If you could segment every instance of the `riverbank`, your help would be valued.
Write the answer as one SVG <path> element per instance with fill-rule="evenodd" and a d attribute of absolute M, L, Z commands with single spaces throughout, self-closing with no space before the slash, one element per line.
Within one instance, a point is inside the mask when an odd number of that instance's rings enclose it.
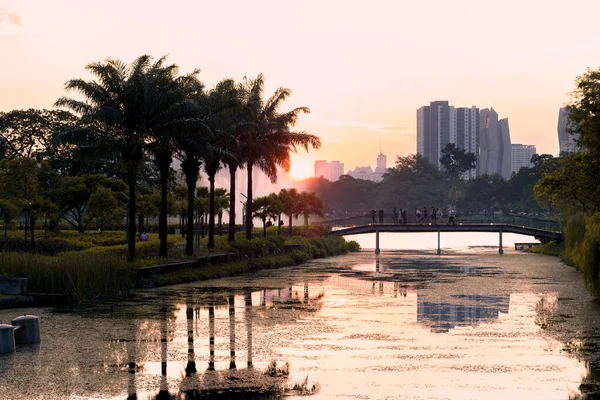
<path fill-rule="evenodd" d="M 539 254 L 549 255 L 558 257 L 566 264 L 574 267 L 578 269 L 579 268 L 572 259 L 567 255 L 566 250 L 565 241 L 560 242 L 552 241 L 545 244 L 541 244 L 531 247 L 529 250 L 530 253 Z"/>
<path fill-rule="evenodd" d="M 300 264 L 311 259 L 336 255 L 361 249 L 356 242 L 348 242 L 341 238 L 330 237 L 322 228 L 314 229 L 309 228 L 295 228 L 295 236 L 278 235 L 276 229 L 270 229 L 268 237 L 258 237 L 248 240 L 238 235 L 235 242 L 228 242 L 226 237 L 215 237 L 215 251 L 209 252 L 206 248 L 205 238 L 200 244 L 201 251 L 193 257 L 182 255 L 184 243 L 180 237 L 169 236 L 169 252 L 175 256 L 168 260 L 172 264 L 165 264 L 166 260 L 155 257 L 158 246 L 157 238 L 137 245 L 138 260 L 132 264 L 125 261 L 125 245 L 89 245 L 84 250 L 63 252 L 55 255 L 46 255 L 3 251 L 0 255 L 0 273 L 9 276 L 28 277 L 29 293 L 43 294 L 42 298 L 54 298 L 46 295 L 69 296 L 69 304 L 97 303 L 112 298 L 124 297 L 137 287 L 155 287 L 187 282 L 233 276 L 265 269 L 278 268 Z M 211 256 L 218 253 L 231 254 L 236 257 L 225 257 L 234 262 L 219 263 Z M 151 268 L 160 264 L 168 268 Z M 79 243 L 87 238 L 77 236 Z M 172 268 L 174 262 L 180 266 Z"/>

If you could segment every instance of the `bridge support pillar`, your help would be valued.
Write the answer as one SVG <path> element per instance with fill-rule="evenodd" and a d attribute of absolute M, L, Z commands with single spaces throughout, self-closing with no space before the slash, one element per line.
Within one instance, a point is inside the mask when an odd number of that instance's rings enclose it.
<path fill-rule="evenodd" d="M 376 229 L 376 241 L 375 254 L 379 254 L 380 253 L 379 240 L 379 231 L 380 230 Z"/>
<path fill-rule="evenodd" d="M 500 229 L 499 236 L 499 254 L 503 254 L 503 250 L 502 237 L 502 229 Z"/>
<path fill-rule="evenodd" d="M 437 254 L 440 255 L 441 253 L 440 240 L 441 236 L 439 228 L 437 232 L 438 236 L 438 241 Z"/>

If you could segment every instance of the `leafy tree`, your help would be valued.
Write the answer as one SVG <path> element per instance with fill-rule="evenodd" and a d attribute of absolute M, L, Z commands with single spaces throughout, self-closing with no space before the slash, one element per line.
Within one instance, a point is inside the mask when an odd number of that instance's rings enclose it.
<path fill-rule="evenodd" d="M 68 112 L 60 110 L 45 110 L 30 109 L 26 110 L 15 110 L 5 113 L 0 113 L 0 141 L 2 145 L 4 157 L 13 159 L 22 157 L 35 159 L 39 161 L 52 159 L 59 154 L 59 146 L 53 140 L 57 133 L 73 126 L 77 120 L 75 116 Z"/>
<path fill-rule="evenodd" d="M 19 216 L 19 210 L 18 205 L 14 204 L 13 201 L 6 199 L 0 199 L 0 216 L 2 219 L 4 227 L 4 238 L 7 238 L 7 230 L 11 225 L 13 220 Z"/>
<path fill-rule="evenodd" d="M 476 157 L 474 153 L 467 152 L 463 149 L 458 149 L 454 143 L 447 143 L 445 147 L 441 150 L 442 155 L 440 159 L 440 162 L 444 169 L 445 174 L 447 175 L 449 179 L 454 180 L 459 179 L 463 173 L 475 168 L 476 164 Z"/>
<path fill-rule="evenodd" d="M 104 187 L 98 187 L 96 191 L 89 197 L 89 210 L 93 217 L 95 217 L 99 222 L 99 228 L 101 233 L 104 229 L 105 222 L 119 218 L 118 212 L 120 205 L 115 196 L 113 191 Z"/>
<path fill-rule="evenodd" d="M 44 199 L 39 195 L 38 190 L 39 165 L 36 161 L 30 158 L 18 158 L 14 159 L 4 159 L 0 160 L 0 193 L 3 194 L 5 200 L 10 200 L 14 206 L 15 204 L 25 219 L 25 240 L 27 240 L 27 230 L 31 229 L 31 247 L 35 248 L 35 222 L 44 206 Z"/>

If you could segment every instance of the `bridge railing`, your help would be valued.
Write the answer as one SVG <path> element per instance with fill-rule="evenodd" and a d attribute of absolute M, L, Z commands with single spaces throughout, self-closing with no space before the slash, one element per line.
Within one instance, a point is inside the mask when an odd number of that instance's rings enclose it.
<path fill-rule="evenodd" d="M 559 221 L 521 216 L 483 216 L 477 215 L 475 216 L 455 217 L 456 224 L 508 224 L 557 232 L 563 232 Z M 313 224 L 319 224 L 328 225 L 334 227 L 347 227 L 372 224 L 372 223 L 397 224 L 392 214 L 387 216 L 385 212 L 381 223 L 378 213 L 375 217 L 375 222 L 370 214 L 365 214 L 313 222 Z M 444 216 L 437 224 L 448 224 L 448 216 Z M 417 224 L 414 216 L 408 218 L 408 224 Z"/>

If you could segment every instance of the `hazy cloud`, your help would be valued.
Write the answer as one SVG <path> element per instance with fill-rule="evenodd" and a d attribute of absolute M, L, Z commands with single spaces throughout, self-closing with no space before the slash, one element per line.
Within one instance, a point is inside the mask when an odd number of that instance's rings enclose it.
<path fill-rule="evenodd" d="M 376 124 L 342 121 L 326 120 L 328 121 L 324 121 L 329 125 L 337 127 L 343 127 L 357 129 L 363 129 L 369 130 L 374 132 L 385 133 L 396 133 L 409 134 L 412 132 L 408 132 L 408 128 L 404 126 L 379 126 Z"/>
<path fill-rule="evenodd" d="M 21 26 L 21 20 L 19 16 L 13 11 L 6 9 L 0 8 L 0 25 L 5 23 L 15 25 Z"/>

